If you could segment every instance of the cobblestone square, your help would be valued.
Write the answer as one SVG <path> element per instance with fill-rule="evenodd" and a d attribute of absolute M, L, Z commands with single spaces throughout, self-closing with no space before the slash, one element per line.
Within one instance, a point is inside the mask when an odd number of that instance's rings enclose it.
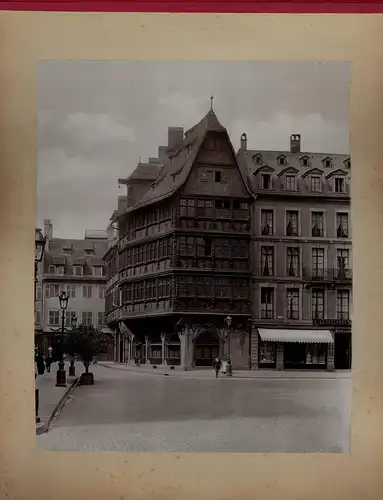
<path fill-rule="evenodd" d="M 336 453 L 349 451 L 351 389 L 350 377 L 324 378 L 262 378 L 234 379 L 222 377 L 217 380 L 209 369 L 204 378 L 197 376 L 164 376 L 113 369 L 95 365 L 92 369 L 95 376 L 95 385 L 76 389 L 73 396 L 53 423 L 51 430 L 46 434 L 37 436 L 38 446 L 43 449 L 54 450 L 149 452 L 325 452 Z"/>

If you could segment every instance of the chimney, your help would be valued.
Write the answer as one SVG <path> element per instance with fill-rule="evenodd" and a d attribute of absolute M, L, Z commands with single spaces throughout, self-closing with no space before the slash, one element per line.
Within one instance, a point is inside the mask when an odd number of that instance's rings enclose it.
<path fill-rule="evenodd" d="M 240 149 L 243 150 L 247 150 L 247 137 L 246 133 L 243 133 L 241 136 L 241 144 Z"/>
<path fill-rule="evenodd" d="M 183 142 L 184 134 L 184 129 L 181 127 L 168 127 L 168 147 L 169 149 L 173 149 L 178 145 Z"/>
<path fill-rule="evenodd" d="M 51 240 L 53 236 L 53 228 L 52 223 L 50 219 L 44 219 L 44 236 L 48 237 L 48 240 Z"/>
<path fill-rule="evenodd" d="M 118 208 L 117 208 L 119 213 L 123 212 L 126 210 L 127 206 L 127 196 L 121 195 L 119 195 L 118 198 L 118 202 L 117 204 Z"/>
<path fill-rule="evenodd" d="M 160 163 L 165 164 L 168 158 L 166 153 L 167 147 L 168 146 L 159 146 L 158 151 L 158 156 Z"/>
<path fill-rule="evenodd" d="M 107 229 L 107 234 L 109 246 L 112 246 L 116 238 L 116 235 L 117 231 L 111 224 Z"/>
<path fill-rule="evenodd" d="M 159 163 L 159 159 L 158 158 L 150 157 L 149 156 L 148 163 L 151 164 L 157 164 Z"/>
<path fill-rule="evenodd" d="M 292 134 L 290 137 L 290 149 L 291 153 L 300 153 L 301 151 L 301 136 L 298 134 Z"/>

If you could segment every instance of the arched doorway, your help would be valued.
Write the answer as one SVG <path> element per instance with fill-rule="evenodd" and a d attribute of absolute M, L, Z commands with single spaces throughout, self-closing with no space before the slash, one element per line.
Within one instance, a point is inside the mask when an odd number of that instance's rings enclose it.
<path fill-rule="evenodd" d="M 213 359 L 220 355 L 220 343 L 218 338 L 210 331 L 206 330 L 199 335 L 195 341 L 194 350 L 194 360 L 195 366 L 212 366 Z"/>

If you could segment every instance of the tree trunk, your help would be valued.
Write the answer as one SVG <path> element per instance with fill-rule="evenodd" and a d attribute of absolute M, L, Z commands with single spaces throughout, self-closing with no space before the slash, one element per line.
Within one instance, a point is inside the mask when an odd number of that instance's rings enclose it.
<path fill-rule="evenodd" d="M 85 364 L 84 362 L 85 372 L 87 375 L 89 372 L 89 364 L 87 361 Z"/>

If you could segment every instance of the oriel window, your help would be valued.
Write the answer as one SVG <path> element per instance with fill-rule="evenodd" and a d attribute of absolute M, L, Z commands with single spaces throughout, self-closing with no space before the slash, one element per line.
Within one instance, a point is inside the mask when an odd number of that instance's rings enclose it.
<path fill-rule="evenodd" d="M 270 276 L 274 274 L 274 247 L 271 247 L 265 246 L 261 248 L 261 275 L 264 276 Z"/>

